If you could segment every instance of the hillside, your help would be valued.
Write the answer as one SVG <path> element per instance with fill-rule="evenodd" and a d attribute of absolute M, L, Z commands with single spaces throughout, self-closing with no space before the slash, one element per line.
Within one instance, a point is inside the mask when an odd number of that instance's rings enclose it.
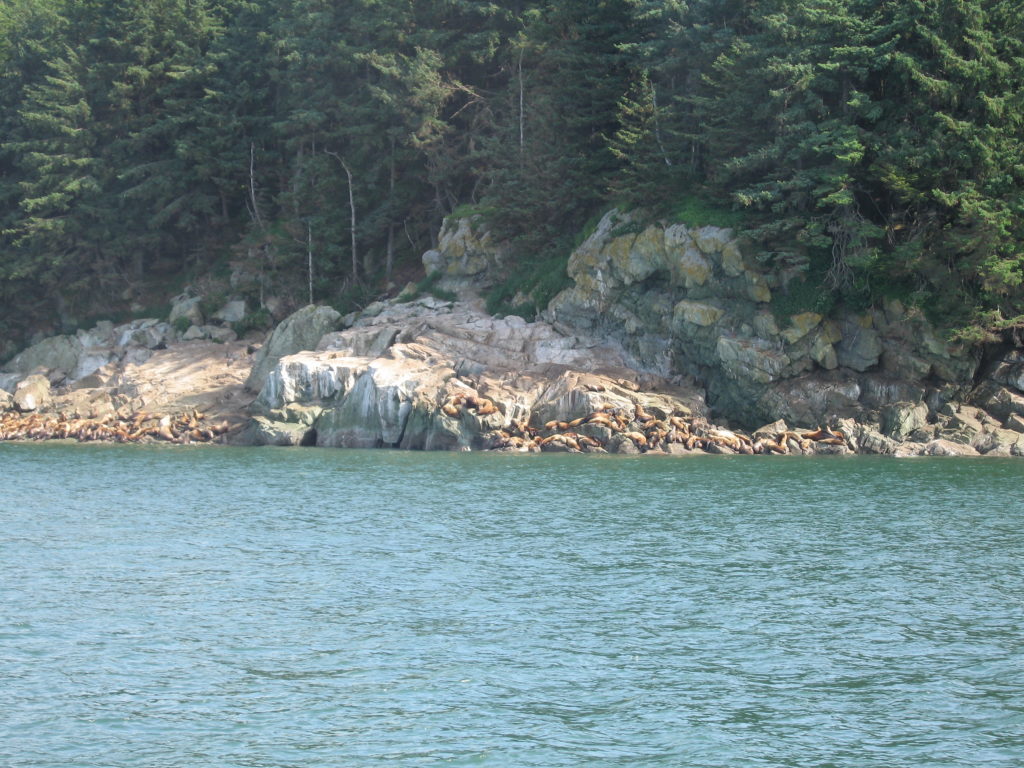
<path fill-rule="evenodd" d="M 158 316 L 186 285 L 247 299 L 250 325 L 265 328 L 311 300 L 349 312 L 422 277 L 419 264 L 447 215 L 479 215 L 510 250 L 506 279 L 488 290 L 490 309 L 534 316 L 566 285 L 568 256 L 609 206 L 632 212 L 635 231 L 656 222 L 727 226 L 743 234 L 766 271 L 784 280 L 792 307 L 832 317 L 895 301 L 925 313 L 941 332 L 972 342 L 1015 341 L 1022 321 L 1022 241 L 1024 237 L 1024 17 L 1010 0 L 887 3 L 846 0 L 527 2 L 508 4 L 458 0 L 400 3 L 249 0 L 83 3 L 66 0 L 10 0 L 0 8 L 0 354 L 6 358 L 36 337 L 91 327 L 97 318 Z"/>

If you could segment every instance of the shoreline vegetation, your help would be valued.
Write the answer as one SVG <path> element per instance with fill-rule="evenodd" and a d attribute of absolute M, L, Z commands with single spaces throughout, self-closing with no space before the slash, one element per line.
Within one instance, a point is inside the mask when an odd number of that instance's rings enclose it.
<path fill-rule="evenodd" d="M 611 206 L 630 214 L 617 234 L 635 234 L 654 222 L 728 228 L 747 239 L 751 255 L 789 288 L 777 301 L 783 313 L 864 311 L 894 301 L 922 313 L 943 332 L 969 344 L 1016 343 L 1024 323 L 1024 109 L 1024 20 L 1016 0 L 973 0 L 896 3 L 806 0 L 748 3 L 543 0 L 506 4 L 428 0 L 411 4 L 250 0 L 84 3 L 67 0 L 7 0 L 0 19 L 0 361 L 37 339 L 111 321 L 165 316 L 168 298 L 194 285 L 211 304 L 230 293 L 248 301 L 247 325 L 266 330 L 305 303 L 328 303 L 346 315 L 421 278 L 419 255 L 434 247 L 445 218 L 478 218 L 508 249 L 505 270 L 485 295 L 490 310 L 535 319 L 568 284 L 567 259 Z"/>
<path fill-rule="evenodd" d="M 1024 455 L 1024 19 L 1015 0 L 681 2 L 531 0 L 508 7 L 493 3 L 254 0 L 84 3 L 67 0 L 9 0 L 0 10 L 0 398 L 10 434 L 180 440 L 229 439 L 237 443 L 454 450 L 561 450 Z"/>

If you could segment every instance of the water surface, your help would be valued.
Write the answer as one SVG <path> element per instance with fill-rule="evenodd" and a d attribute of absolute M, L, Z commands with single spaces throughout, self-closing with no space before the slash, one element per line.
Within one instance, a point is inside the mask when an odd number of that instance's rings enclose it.
<path fill-rule="evenodd" d="M 1018 766 L 1024 754 L 1024 465 L 1016 460 L 737 457 L 652 458 L 5 444 L 0 449 L 0 764 L 7 766 L 241 767 L 418 766 Z"/>

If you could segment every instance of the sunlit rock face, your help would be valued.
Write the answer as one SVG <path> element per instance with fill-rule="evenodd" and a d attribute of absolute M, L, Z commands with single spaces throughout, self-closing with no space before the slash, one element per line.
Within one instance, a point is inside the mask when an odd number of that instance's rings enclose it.
<path fill-rule="evenodd" d="M 631 215 L 612 209 L 570 257 L 567 271 L 574 284 L 554 298 L 543 316 L 558 325 L 616 339 L 642 368 L 667 376 L 690 374 L 706 386 L 709 401 L 718 414 L 752 425 L 781 418 L 804 424 L 845 417 L 878 418 L 881 406 L 905 400 L 906 388 L 917 390 L 913 403 L 934 403 L 967 398 L 980 362 L 976 351 L 945 343 L 919 312 L 905 309 L 899 302 L 888 302 L 883 308 L 828 317 L 809 310 L 781 316 L 777 306 L 788 292 L 787 275 L 769 270 L 731 230 L 715 227 L 689 227 L 683 224 L 638 224 Z M 878 398 L 886 383 L 903 390 L 894 399 Z M 935 407 L 928 405 L 929 419 L 936 419 Z M 1002 403 L 1007 395 L 994 395 Z"/>

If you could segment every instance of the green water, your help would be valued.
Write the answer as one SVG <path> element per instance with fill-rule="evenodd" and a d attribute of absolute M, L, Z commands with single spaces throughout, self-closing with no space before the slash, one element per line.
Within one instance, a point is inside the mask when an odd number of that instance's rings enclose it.
<path fill-rule="evenodd" d="M 1016 460 L 916 460 L 735 457 L 655 458 L 0 444 L 0 766 L 260 767 L 389 766 L 909 766 L 1020 766 L 1024 759 L 1024 463 Z"/>

